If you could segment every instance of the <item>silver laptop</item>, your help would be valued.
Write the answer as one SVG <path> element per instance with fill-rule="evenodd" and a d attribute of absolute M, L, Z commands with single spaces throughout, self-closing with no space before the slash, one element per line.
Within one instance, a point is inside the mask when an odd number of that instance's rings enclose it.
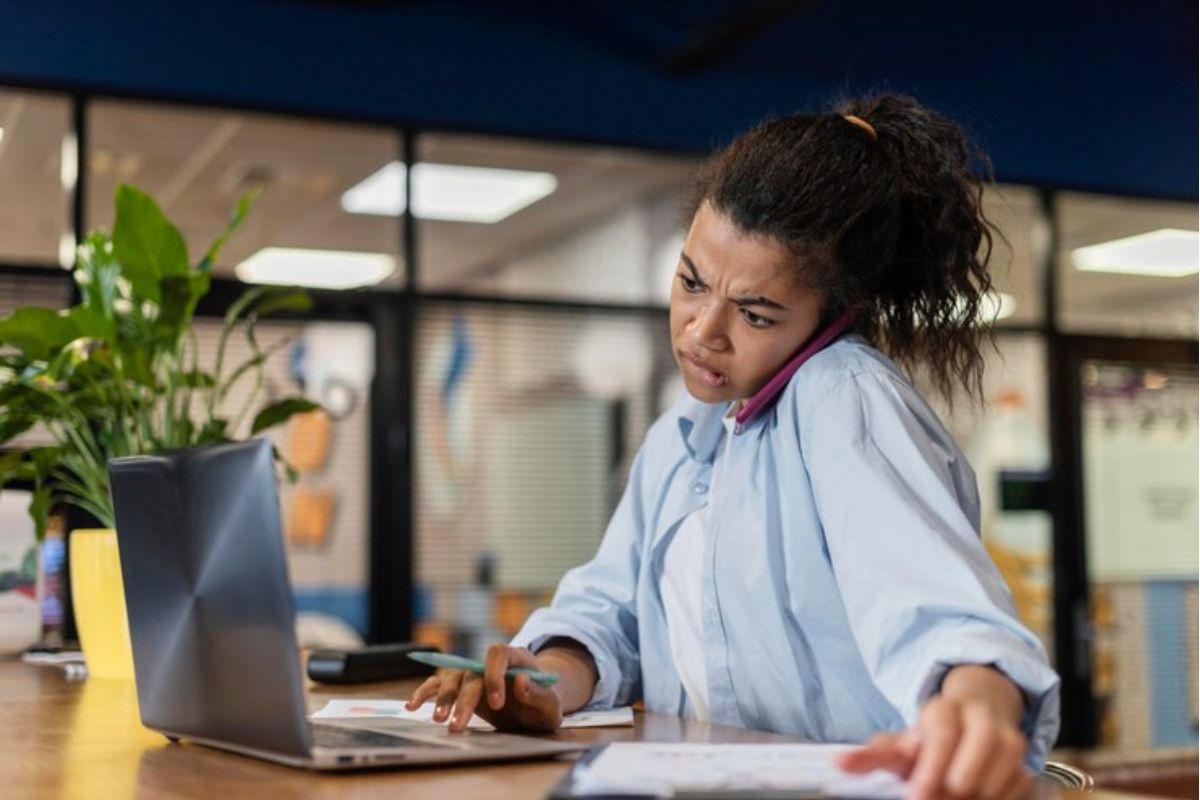
<path fill-rule="evenodd" d="M 473 731 L 451 734 L 444 725 L 384 719 L 309 722 L 294 630 L 294 602 L 287 575 L 271 443 L 261 439 L 162 456 L 113 459 L 109 466 L 142 724 L 175 740 L 186 740 L 290 765 L 325 770 L 523 759 L 552 756 L 585 747 L 544 737 Z"/>

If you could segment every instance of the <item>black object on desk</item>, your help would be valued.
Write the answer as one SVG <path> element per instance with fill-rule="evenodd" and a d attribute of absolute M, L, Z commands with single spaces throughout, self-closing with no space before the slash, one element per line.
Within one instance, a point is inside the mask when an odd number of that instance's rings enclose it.
<path fill-rule="evenodd" d="M 408 658 L 409 653 L 423 651 L 438 652 L 436 646 L 411 643 L 368 646 L 357 650 L 316 650 L 309 656 L 307 671 L 308 677 L 316 682 L 332 684 L 352 684 L 422 677 L 432 673 L 433 669 Z"/>

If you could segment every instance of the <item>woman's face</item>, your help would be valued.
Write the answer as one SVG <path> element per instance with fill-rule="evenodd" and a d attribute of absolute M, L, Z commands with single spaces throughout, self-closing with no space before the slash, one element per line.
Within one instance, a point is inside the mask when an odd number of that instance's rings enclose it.
<path fill-rule="evenodd" d="M 754 395 L 816 331 L 820 321 L 821 298 L 795 278 L 793 258 L 783 245 L 771 239 L 747 235 L 706 202 L 695 215 L 684 244 L 671 294 L 670 323 L 673 350 L 688 392 L 698 400 L 711 403 L 744 400 Z"/>

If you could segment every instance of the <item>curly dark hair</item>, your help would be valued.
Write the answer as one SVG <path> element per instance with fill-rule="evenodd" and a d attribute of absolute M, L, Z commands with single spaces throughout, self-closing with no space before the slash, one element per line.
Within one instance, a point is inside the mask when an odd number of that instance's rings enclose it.
<path fill-rule="evenodd" d="M 983 346 L 993 342 L 990 326 L 979 322 L 980 307 L 993 284 L 988 269 L 995 229 L 982 212 L 983 183 L 974 168 L 991 181 L 991 163 L 957 124 L 906 95 L 881 94 L 836 102 L 831 114 L 793 114 L 759 125 L 718 152 L 701 168 L 684 210 L 688 221 L 705 201 L 748 234 L 765 236 L 784 244 L 795 256 L 800 279 L 824 296 L 823 321 L 830 321 L 852 307 L 859 312 L 855 330 L 909 371 L 925 368 L 935 388 L 952 404 L 957 385 L 978 401 L 982 396 Z M 868 123 L 874 132 L 844 118 L 850 114 Z"/>

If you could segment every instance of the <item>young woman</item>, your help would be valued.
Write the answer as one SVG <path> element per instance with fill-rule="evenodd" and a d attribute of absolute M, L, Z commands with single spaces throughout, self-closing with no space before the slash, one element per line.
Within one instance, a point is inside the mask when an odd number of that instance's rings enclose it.
<path fill-rule="evenodd" d="M 981 184 L 970 168 L 975 151 L 959 127 L 907 97 L 885 95 L 843 104 L 834 114 L 789 116 L 761 125 L 716 155 L 699 175 L 670 304 L 670 335 L 687 393 L 650 428 L 632 466 L 629 483 L 594 559 L 564 576 L 551 606 L 535 611 L 511 644 L 491 647 L 484 677 L 443 670 L 420 686 L 409 701 L 412 708 L 436 696 L 435 718 L 461 731 L 473 712 L 504 728 L 555 729 L 566 711 L 642 701 L 649 710 L 799 735 L 818 741 L 870 743 L 842 761 L 849 770 L 888 768 L 908 777 L 914 797 L 1012 798 L 1025 790 L 1058 732 L 1058 682 L 1037 639 L 1018 622 L 1007 589 L 980 542 L 975 477 L 953 440 L 896 363 L 925 369 L 941 392 L 979 395 L 987 331 L 977 318 L 990 281 L 987 265 L 993 239 L 981 210 Z M 552 689 L 502 677 L 508 666 L 529 666 L 560 675 Z"/>

